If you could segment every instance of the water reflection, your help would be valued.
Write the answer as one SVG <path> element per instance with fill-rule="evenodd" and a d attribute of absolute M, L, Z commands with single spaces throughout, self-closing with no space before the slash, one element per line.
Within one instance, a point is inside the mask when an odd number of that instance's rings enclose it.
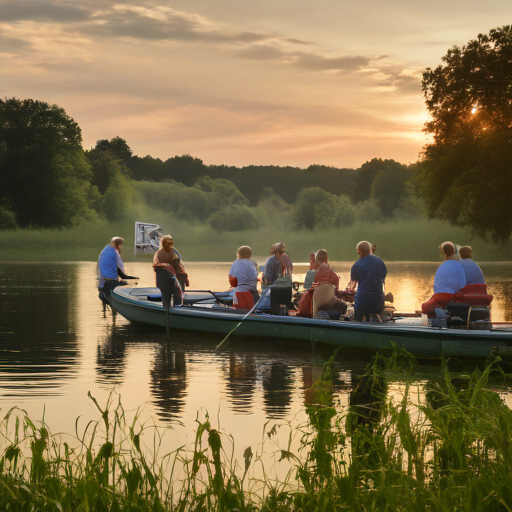
<path fill-rule="evenodd" d="M 60 393 L 64 382 L 75 376 L 77 360 L 80 355 L 77 339 L 75 318 L 72 313 L 73 291 L 76 284 L 76 265 L 49 266 L 45 265 L 23 265 L 23 280 L 12 271 L 14 266 L 9 264 L 3 264 L 0 270 L 0 387 L 3 396 L 38 395 L 54 395 Z"/>
<path fill-rule="evenodd" d="M 96 363 L 96 369 L 98 376 L 98 382 L 105 384 L 119 385 L 123 383 L 124 375 L 126 369 L 127 335 L 115 328 L 110 327 L 107 334 L 102 340 L 101 336 L 98 340 Z"/>
<path fill-rule="evenodd" d="M 278 362 L 274 362 L 264 370 L 262 383 L 264 392 L 263 396 L 265 411 L 269 418 L 282 418 L 286 416 L 292 399 L 293 383 L 293 375 L 289 366 L 283 363 Z"/>
<path fill-rule="evenodd" d="M 176 419 L 180 414 L 185 406 L 185 402 L 187 385 L 187 366 L 185 353 L 171 348 L 171 344 L 163 343 L 155 356 L 153 369 L 150 372 L 150 391 L 154 398 L 153 403 L 157 405 L 157 411 L 159 416 L 167 420 Z"/>
<path fill-rule="evenodd" d="M 193 431 L 197 412 L 203 407 L 227 417 L 226 424 L 235 437 L 246 436 L 248 445 L 252 443 L 251 433 L 259 431 L 268 418 L 289 420 L 305 412 L 305 404 L 314 403 L 315 397 L 308 391 L 322 374 L 323 364 L 332 354 L 333 349 L 317 348 L 317 359 L 313 359 L 309 345 L 290 342 L 271 343 L 266 340 L 234 341 L 229 350 L 216 353 L 214 347 L 222 337 L 215 334 L 177 333 L 168 344 L 162 329 L 133 325 L 119 316 L 114 321 L 111 314 L 104 315 L 95 287 L 94 263 L 68 264 L 0 264 L 0 408 L 17 404 L 33 412 L 35 418 L 41 417 L 42 407 L 47 406 L 47 420 L 54 420 L 53 430 L 73 431 L 74 419 L 88 408 L 87 392 L 102 400 L 114 386 L 122 396 L 125 409 L 135 408 L 147 402 L 146 414 L 167 422 L 179 418 Z M 396 310 L 409 311 L 418 309 L 422 301 L 430 295 L 434 275 L 439 263 L 390 263 L 386 289 L 394 293 Z M 512 320 L 512 264 L 482 264 L 491 293 L 495 295 L 492 310 L 493 320 Z M 337 407 L 348 407 L 349 394 L 370 358 L 340 353 L 333 367 L 337 376 L 333 384 L 333 399 Z M 187 269 L 196 288 L 222 289 L 230 264 L 187 263 Z M 154 274 L 149 262 L 127 264 L 128 273 L 141 276 L 140 284 L 154 284 Z M 352 263 L 332 263 L 343 284 L 347 281 Z M 70 429 L 60 426 L 70 420 Z"/>
<path fill-rule="evenodd" d="M 230 352 L 228 369 L 226 377 L 227 379 L 226 387 L 228 396 L 234 412 L 245 414 L 250 413 L 254 399 L 254 394 L 257 382 L 257 374 L 255 356 L 251 353 L 239 355 Z"/>

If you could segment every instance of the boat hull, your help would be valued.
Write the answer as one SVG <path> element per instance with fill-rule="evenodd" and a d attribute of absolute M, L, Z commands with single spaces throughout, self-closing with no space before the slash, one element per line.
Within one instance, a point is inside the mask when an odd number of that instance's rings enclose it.
<path fill-rule="evenodd" d="M 437 356 L 441 355 L 477 358 L 486 358 L 492 351 L 501 356 L 512 354 L 512 332 L 437 328 L 389 323 L 379 324 L 315 319 L 287 316 L 279 316 L 259 314 L 250 314 L 236 330 L 236 336 L 245 336 L 303 341 L 375 351 L 392 345 L 403 346 L 413 354 L 428 356 Z M 189 330 L 223 334 L 228 334 L 245 316 L 232 308 L 200 306 L 171 307 L 169 314 L 169 324 L 172 329 Z M 110 303 L 117 312 L 130 321 L 144 323 L 162 327 L 166 327 L 166 314 L 160 302 L 149 302 L 144 297 L 156 292 L 154 288 L 149 289 L 123 288 L 118 287 L 111 293 Z"/>

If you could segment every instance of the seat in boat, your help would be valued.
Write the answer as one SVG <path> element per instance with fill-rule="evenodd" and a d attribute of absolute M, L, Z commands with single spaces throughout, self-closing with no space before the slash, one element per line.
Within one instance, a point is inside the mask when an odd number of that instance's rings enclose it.
<path fill-rule="evenodd" d="M 471 285 L 467 285 L 461 290 L 455 294 L 454 302 L 460 302 L 468 304 L 473 307 L 476 306 L 480 306 L 484 307 L 490 305 L 493 299 L 493 295 L 487 293 L 487 288 L 486 284 L 473 284 Z"/>

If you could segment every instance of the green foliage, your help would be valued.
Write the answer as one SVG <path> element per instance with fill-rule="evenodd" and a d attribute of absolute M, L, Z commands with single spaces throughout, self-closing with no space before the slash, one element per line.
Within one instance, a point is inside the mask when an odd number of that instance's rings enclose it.
<path fill-rule="evenodd" d="M 345 195 L 337 196 L 331 194 L 331 195 L 314 207 L 314 224 L 316 229 L 324 230 L 328 229 L 351 226 L 355 222 L 356 216 L 356 208 L 352 205 L 349 197 Z"/>
<path fill-rule="evenodd" d="M 382 220 L 383 218 L 382 212 L 378 205 L 371 201 L 363 201 L 357 205 L 357 220 L 361 222 L 368 222 L 372 223 L 377 222 Z"/>
<path fill-rule="evenodd" d="M 92 175 L 91 184 L 97 187 L 100 193 L 104 194 L 110 184 L 118 176 L 122 176 L 129 177 L 129 171 L 118 156 L 109 151 L 96 149 L 86 152 L 87 159 L 91 165 Z"/>
<path fill-rule="evenodd" d="M 119 173 L 112 177 L 101 199 L 101 212 L 105 215 L 107 219 L 112 221 L 121 219 L 130 211 L 134 201 L 135 193 L 131 180 Z"/>
<path fill-rule="evenodd" d="M 295 204 L 295 212 L 294 216 L 296 224 L 300 227 L 311 229 L 315 228 L 315 210 L 317 205 L 328 199 L 332 195 L 319 187 L 309 187 L 311 188 L 306 188 L 300 191 Z"/>
<path fill-rule="evenodd" d="M 442 359 L 441 378 L 429 378 L 427 396 L 416 404 L 417 394 L 411 392 L 414 357 L 392 344 L 392 349 L 381 351 L 370 361 L 351 394 L 348 415 L 337 409 L 332 366 L 336 353 L 326 362 L 321 376 L 306 393 L 308 421 L 297 432 L 290 432 L 286 447 L 277 450 L 278 464 L 289 466 L 288 474 L 282 480 L 266 472 L 262 455 L 269 450 L 266 442 L 277 440 L 281 426 L 276 424 L 264 433 L 267 441 L 245 449 L 240 465 L 234 456 L 233 440 L 219 428 L 214 428 L 208 415 L 198 420 L 193 446 L 162 454 L 162 442 L 165 435 L 174 435 L 173 428 L 143 425 L 137 410 L 130 421 L 120 402 L 111 394 L 105 406 L 90 396 L 100 418 L 86 423 L 76 422 L 76 438 L 65 436 L 70 442 L 62 442 L 62 435 L 54 436 L 44 422 L 37 424 L 16 408 L 9 410 L 0 423 L 2 446 L 0 453 L 0 501 L 3 510 L 13 512 L 66 510 L 164 512 L 251 512 L 334 511 L 338 510 L 400 512 L 412 511 L 453 512 L 499 512 L 510 510 L 512 503 L 512 413 L 496 392 L 486 389 L 491 378 L 507 384 L 509 377 L 499 369 L 499 359 L 455 379 Z M 300 450 L 295 454 L 290 446 L 293 435 L 300 435 Z M 388 392 L 389 384 L 399 378 L 401 391 Z M 250 474 L 254 467 L 263 467 L 263 477 Z"/>
<path fill-rule="evenodd" d="M 249 200 L 240 192 L 232 182 L 222 179 L 212 179 L 207 176 L 205 176 L 198 179 L 195 187 L 207 192 L 208 202 L 207 208 L 209 212 L 214 212 L 228 205 L 247 205 Z"/>
<path fill-rule="evenodd" d="M 384 216 L 390 217 L 399 204 L 405 192 L 405 185 L 407 181 L 411 176 L 409 171 L 406 166 L 393 161 L 387 161 L 386 165 L 379 171 L 373 180 L 371 187 L 371 198 L 381 210 Z"/>
<path fill-rule="evenodd" d="M 290 225 L 292 225 L 293 207 L 287 203 L 269 187 L 265 187 L 262 192 L 262 195 L 256 208 L 256 215 L 260 220 L 261 226 L 270 226 L 279 227 L 284 230 L 288 230 Z"/>
<path fill-rule="evenodd" d="M 372 160 L 364 163 L 357 171 L 355 186 L 353 193 L 353 198 L 355 202 L 365 201 L 370 200 L 373 181 L 378 174 L 382 171 L 385 170 L 388 164 L 395 164 L 395 160 L 384 160 L 380 158 L 373 158 Z"/>
<path fill-rule="evenodd" d="M 109 153 L 113 157 L 119 160 L 125 161 L 129 160 L 133 153 L 131 149 L 128 145 L 125 139 L 117 136 L 109 140 L 106 139 L 98 140 L 94 149 L 96 151 Z"/>
<path fill-rule="evenodd" d="M 255 209 L 247 206 L 234 204 L 230 206 L 225 207 L 214 213 L 209 217 L 208 222 L 215 231 L 243 231 L 255 229 L 259 228 L 259 221 Z"/>
<path fill-rule="evenodd" d="M 180 183 L 173 182 L 155 183 L 140 181 L 142 182 L 135 182 L 134 186 L 144 199 L 145 203 L 157 209 L 172 213 L 172 215 L 178 218 L 185 218 L 205 220 L 209 214 L 208 205 L 208 194 L 204 191 L 195 187 L 188 187 Z"/>
<path fill-rule="evenodd" d="M 19 227 L 16 221 L 16 217 L 15 213 L 5 206 L 0 204 L 0 230 L 13 230 Z"/>
<path fill-rule="evenodd" d="M 54 105 L 32 100 L 18 100 L 13 98 L 0 101 L 0 167 L 2 171 L 0 175 L 0 200 L 8 202 L 20 226 L 62 226 L 69 225 L 78 218 L 87 216 L 89 212 L 88 198 L 91 175 L 90 169 L 81 147 L 81 131 L 75 121 L 66 114 L 64 110 Z"/>
<path fill-rule="evenodd" d="M 501 243 L 507 240 L 512 232 L 512 217 L 508 214 L 512 198 L 512 140 L 510 136 L 512 91 L 510 84 L 512 80 L 512 30 L 509 25 L 489 31 L 489 35 L 480 35 L 461 48 L 454 46 L 442 59 L 444 63 L 433 70 L 429 68 L 423 73 L 423 87 L 426 103 L 432 120 L 426 124 L 426 132 L 433 134 L 433 142 L 425 148 L 421 170 L 417 180 L 417 187 L 425 201 L 429 216 L 443 218 L 456 225 L 467 227 L 481 237 L 489 237 Z"/>

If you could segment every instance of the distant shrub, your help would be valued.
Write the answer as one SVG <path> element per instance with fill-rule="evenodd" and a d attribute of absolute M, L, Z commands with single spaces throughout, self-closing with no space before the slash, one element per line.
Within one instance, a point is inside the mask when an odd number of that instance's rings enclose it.
<path fill-rule="evenodd" d="M 0 230 L 15 230 L 18 226 L 16 220 L 16 214 L 4 206 L 0 205 Z"/>
<path fill-rule="evenodd" d="M 357 205 L 357 220 L 364 222 L 377 222 L 383 220 L 383 215 L 381 210 L 374 202 L 370 201 L 363 201 Z"/>
<path fill-rule="evenodd" d="M 331 195 L 315 207 L 315 212 L 314 217 L 316 229 L 324 230 L 328 229 L 351 226 L 355 222 L 356 216 L 356 208 L 352 205 L 349 197 L 345 195 L 337 196 Z"/>
<path fill-rule="evenodd" d="M 230 205 L 214 213 L 209 217 L 208 222 L 215 231 L 240 231 L 256 229 L 259 227 L 259 221 L 254 208 L 242 205 Z"/>
<path fill-rule="evenodd" d="M 313 229 L 315 226 L 315 207 L 328 199 L 333 195 L 318 187 L 310 187 L 301 190 L 298 195 L 295 205 L 295 209 L 294 216 L 297 226 L 301 228 Z"/>

